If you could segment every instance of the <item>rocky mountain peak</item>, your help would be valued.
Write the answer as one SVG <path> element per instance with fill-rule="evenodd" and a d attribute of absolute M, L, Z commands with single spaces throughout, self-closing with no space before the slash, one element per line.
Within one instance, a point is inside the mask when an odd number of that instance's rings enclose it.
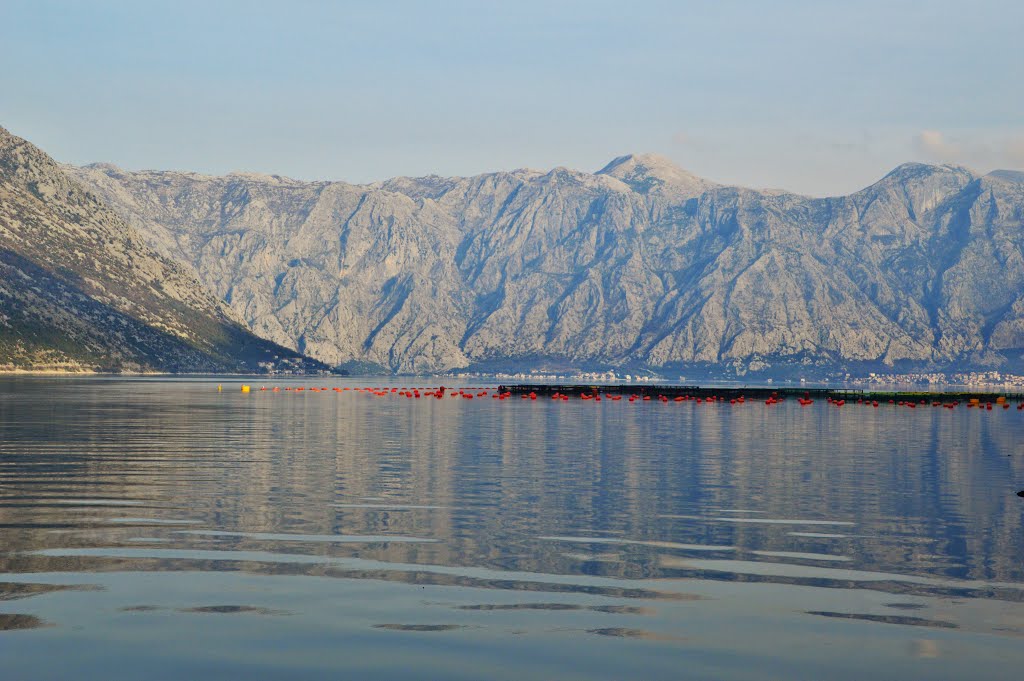
<path fill-rule="evenodd" d="M 891 170 L 881 181 L 889 180 L 903 182 L 913 179 L 948 176 L 975 178 L 976 174 L 969 168 L 955 164 L 932 164 L 917 162 L 906 162 Z"/>
<path fill-rule="evenodd" d="M 700 194 L 714 184 L 681 168 L 665 156 L 653 153 L 618 156 L 595 174 L 615 177 L 635 190 L 644 193 L 657 189 L 679 193 Z"/>
<path fill-rule="evenodd" d="M 977 174 L 969 168 L 951 164 L 936 165 L 916 162 L 910 162 L 899 165 L 878 181 L 853 195 L 854 199 L 868 206 L 878 201 L 879 197 L 886 197 L 904 206 L 912 220 L 942 205 L 944 201 L 954 196 L 978 178 Z"/>
<path fill-rule="evenodd" d="M 1024 184 L 1024 171 L 1007 169 L 998 169 L 989 173 L 986 177 L 996 179 L 1005 182 L 1016 184 Z"/>
<path fill-rule="evenodd" d="M 123 172 L 121 168 L 114 163 L 104 162 L 95 162 L 82 166 L 85 168 L 91 169 L 107 173 L 118 173 Z"/>

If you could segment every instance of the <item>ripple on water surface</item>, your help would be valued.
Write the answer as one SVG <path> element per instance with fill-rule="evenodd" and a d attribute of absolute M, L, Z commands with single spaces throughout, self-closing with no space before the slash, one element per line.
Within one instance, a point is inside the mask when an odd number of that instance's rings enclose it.
<path fill-rule="evenodd" d="M 1024 478 L 1024 416 L 943 410 L 858 410 L 752 403 L 712 409 L 677 404 L 399 399 L 355 391 L 243 394 L 203 380 L 0 380 L 0 643 L 11 678 L 58 677 L 61 657 L 75 659 L 78 679 L 134 678 L 155 667 L 176 678 L 228 678 L 261 670 L 268 675 L 334 679 L 340 669 L 362 678 L 678 678 L 682 664 L 696 678 L 965 678 L 984 667 L 987 679 L 1013 678 L 1024 661 L 1024 503 L 1015 494 Z"/>

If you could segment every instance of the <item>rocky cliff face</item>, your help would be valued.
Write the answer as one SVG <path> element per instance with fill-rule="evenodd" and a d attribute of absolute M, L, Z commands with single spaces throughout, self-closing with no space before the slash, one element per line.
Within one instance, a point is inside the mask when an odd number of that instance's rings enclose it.
<path fill-rule="evenodd" d="M 129 172 L 103 165 L 71 170 L 166 255 L 184 261 L 259 334 L 330 363 L 369 361 L 400 372 L 537 363 L 585 366 L 726 366 L 740 372 L 778 366 L 1021 366 L 1024 361 L 1024 174 L 1000 171 L 981 177 L 961 167 L 906 164 L 866 189 L 849 196 L 823 199 L 716 185 L 685 172 L 659 156 L 622 156 L 595 174 L 557 168 L 548 172 L 521 170 L 461 178 L 400 178 L 363 186 L 240 174 L 217 177 L 171 172 Z"/>
<path fill-rule="evenodd" d="M 224 303 L 208 293 L 187 268 L 155 253 L 124 221 L 65 174 L 61 168 L 36 147 L 0 128 L 0 368 L 216 372 L 259 370 L 259 362 L 299 367 L 309 363 L 294 352 L 253 336 Z"/>

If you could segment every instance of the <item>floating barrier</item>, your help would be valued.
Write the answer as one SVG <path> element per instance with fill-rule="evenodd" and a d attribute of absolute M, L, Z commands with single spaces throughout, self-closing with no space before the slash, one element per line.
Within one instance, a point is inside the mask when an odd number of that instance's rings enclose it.
<path fill-rule="evenodd" d="M 557 402 L 569 402 L 574 395 L 581 401 L 594 403 L 627 401 L 626 403 L 657 401 L 663 404 L 714 406 L 720 404 L 738 407 L 752 401 L 762 401 L 767 407 L 781 404 L 791 397 L 802 407 L 812 406 L 819 399 L 836 408 L 854 404 L 877 409 L 882 403 L 909 409 L 929 406 L 953 410 L 960 406 L 987 412 L 1010 409 L 1011 401 L 1016 403 L 1016 411 L 1024 411 L 1024 393 L 944 392 L 891 392 L 817 388 L 813 389 L 797 388 L 739 387 L 735 388 L 657 385 L 558 385 L 523 384 L 497 387 L 448 389 L 443 386 L 432 388 L 296 386 L 260 386 L 257 392 L 271 394 L 283 392 L 292 394 L 309 393 L 342 395 L 349 391 L 372 397 L 398 397 L 414 400 L 425 398 L 442 399 L 446 397 L 468 400 L 489 397 L 500 402 L 517 395 L 523 400 L 534 401 L 544 397 Z M 252 393 L 252 386 L 243 383 L 240 388 L 242 393 Z M 223 392 L 223 384 L 217 384 L 217 392 Z"/>
<path fill-rule="evenodd" d="M 984 409 L 986 404 L 999 405 L 1013 401 L 1024 412 L 1024 393 L 968 391 L 935 392 L 925 391 L 883 391 L 855 389 L 751 386 L 706 388 L 695 385 L 652 385 L 648 384 L 602 385 L 570 385 L 518 384 L 499 386 L 498 390 L 519 394 L 535 393 L 539 395 L 568 394 L 591 397 L 615 395 L 656 400 L 663 396 L 672 401 L 681 396 L 682 402 L 711 403 L 726 402 L 740 404 L 750 400 L 771 401 L 776 404 L 790 398 L 801 400 L 836 402 L 843 401 L 846 405 L 858 404 L 874 406 L 881 404 L 925 406 L 934 403 L 944 406 L 951 404 L 957 406 L 971 404 Z"/>

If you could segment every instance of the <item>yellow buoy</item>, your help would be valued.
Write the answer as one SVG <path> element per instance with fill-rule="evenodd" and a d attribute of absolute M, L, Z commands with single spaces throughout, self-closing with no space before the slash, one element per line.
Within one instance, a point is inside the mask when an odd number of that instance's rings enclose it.
<path fill-rule="evenodd" d="M 244 393 L 249 393 L 250 391 L 250 386 L 248 385 L 242 385 L 241 388 L 241 392 Z"/>
<path fill-rule="evenodd" d="M 221 392 L 222 390 L 222 385 L 220 384 L 218 384 L 217 389 L 218 392 Z"/>

